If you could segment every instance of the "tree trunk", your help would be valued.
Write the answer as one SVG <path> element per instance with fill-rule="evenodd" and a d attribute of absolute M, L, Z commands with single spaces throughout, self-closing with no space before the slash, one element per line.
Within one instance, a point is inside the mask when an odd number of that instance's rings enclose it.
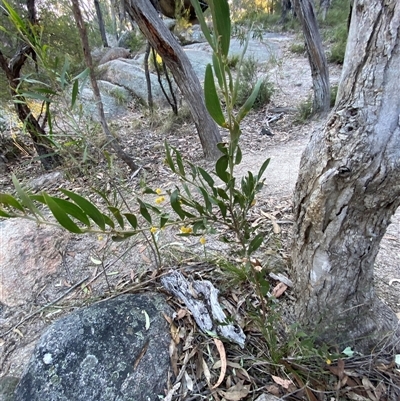
<path fill-rule="evenodd" d="M 95 10 L 96 10 L 96 14 L 98 21 L 99 28 L 102 40 L 103 46 L 105 47 L 109 47 L 107 40 L 106 34 L 104 21 L 100 5 L 99 0 L 94 0 Z"/>
<path fill-rule="evenodd" d="M 281 0 L 281 14 L 280 23 L 283 24 L 287 22 L 288 18 L 287 16 L 290 11 L 291 13 L 292 7 L 291 0 Z"/>
<path fill-rule="evenodd" d="M 369 351 L 381 341 L 389 345 L 400 335 L 398 321 L 394 313 L 375 296 L 373 282 L 373 269 L 380 242 L 400 202 L 400 128 L 399 121 L 400 99 L 400 2 L 387 2 L 383 0 L 357 0 L 353 12 L 342 76 L 338 92 L 338 101 L 323 130 L 314 134 L 303 155 L 294 200 L 295 225 L 293 247 L 293 266 L 298 302 L 296 313 L 298 321 L 310 333 L 315 333 L 324 341 L 345 347 L 353 346 L 363 352 Z"/>
<path fill-rule="evenodd" d="M 0 52 L 0 67 L 4 72 L 7 78 L 12 98 L 19 101 L 14 102 L 15 109 L 18 117 L 31 137 L 33 144 L 42 165 L 45 170 L 49 170 L 61 164 L 61 157 L 55 153 L 52 142 L 48 137 L 43 127 L 39 123 L 28 106 L 25 97 L 19 95 L 18 86 L 20 80 L 21 70 L 28 57 L 33 51 L 29 45 L 22 48 L 10 61 Z"/>
<path fill-rule="evenodd" d="M 125 153 L 110 131 L 105 116 L 104 109 L 99 88 L 97 82 L 89 46 L 88 38 L 86 29 L 81 12 L 79 4 L 79 0 L 72 0 L 72 7 L 75 21 L 80 35 L 86 66 L 88 67 L 93 93 L 96 103 L 102 129 L 110 144 L 119 158 L 125 162 L 132 171 L 136 171 L 139 167 L 129 155 Z"/>
<path fill-rule="evenodd" d="M 327 62 L 323 48 L 313 4 L 313 0 L 294 0 L 297 15 L 301 23 L 306 44 L 306 48 L 311 70 L 314 91 L 313 110 L 315 112 L 320 112 L 329 111 L 330 107 L 330 96 L 329 73 Z"/>
<path fill-rule="evenodd" d="M 215 159 L 221 155 L 217 147 L 217 143 L 221 142 L 221 137 L 217 126 L 207 111 L 205 105 L 203 91 L 199 81 L 191 65 L 189 60 L 175 39 L 159 17 L 155 9 L 149 0 L 124 0 L 126 10 L 131 17 L 137 24 L 152 46 L 161 56 L 172 73 L 176 82 L 187 102 L 195 123 L 205 156 L 211 159 Z"/>
<path fill-rule="evenodd" d="M 324 22 L 325 21 L 327 13 L 328 10 L 331 4 L 331 0 L 320 0 L 320 9 L 322 14 L 322 18 Z"/>

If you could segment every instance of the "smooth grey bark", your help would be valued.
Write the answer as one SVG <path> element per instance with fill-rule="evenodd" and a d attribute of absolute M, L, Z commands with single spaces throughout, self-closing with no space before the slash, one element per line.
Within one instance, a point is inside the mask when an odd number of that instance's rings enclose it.
<path fill-rule="evenodd" d="M 206 158 L 215 159 L 219 157 L 220 153 L 217 147 L 217 143 L 221 142 L 221 137 L 217 126 L 207 111 L 204 100 L 203 90 L 190 62 L 178 43 L 160 18 L 149 0 L 124 0 L 125 8 L 130 17 L 135 21 L 152 46 L 162 58 L 172 73 L 177 84 L 187 102 L 194 120 L 204 153 Z"/>
<path fill-rule="evenodd" d="M 96 10 L 96 14 L 98 21 L 99 28 L 102 40 L 103 46 L 105 47 L 109 47 L 108 44 L 106 34 L 104 21 L 100 5 L 99 0 L 94 0 L 95 10 Z"/>
<path fill-rule="evenodd" d="M 294 278 L 298 303 L 296 307 L 296 316 L 300 324 L 310 333 L 317 333 L 320 339 L 343 347 L 352 346 L 363 352 L 369 351 L 381 342 L 399 348 L 399 322 L 392 310 L 376 298 L 374 290 L 373 269 L 380 242 L 400 202 L 400 125 L 399 121 L 400 103 L 400 2 L 388 2 L 384 0 L 356 0 L 354 7 L 342 75 L 336 105 L 323 129 L 313 135 L 303 155 L 294 200 L 295 225 L 292 257 Z"/>
<path fill-rule="evenodd" d="M 314 9 L 313 0 L 294 0 L 296 12 L 301 23 L 303 32 L 305 39 L 307 53 L 311 69 L 314 93 L 313 106 L 313 112 L 322 112 L 329 111 L 330 107 L 330 95 L 329 72 L 326 57 L 322 46 L 322 42 Z"/>
<path fill-rule="evenodd" d="M 320 0 L 320 10 L 322 14 L 322 19 L 325 21 L 327 13 L 328 10 L 331 5 L 331 0 Z"/>

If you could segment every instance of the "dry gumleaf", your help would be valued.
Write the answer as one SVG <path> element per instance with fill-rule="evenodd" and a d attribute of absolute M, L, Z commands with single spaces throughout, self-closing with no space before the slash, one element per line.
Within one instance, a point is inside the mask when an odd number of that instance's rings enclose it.
<path fill-rule="evenodd" d="M 226 354 L 224 346 L 221 340 L 214 338 L 214 341 L 220 355 L 221 366 L 221 370 L 219 378 L 217 382 L 212 388 L 213 389 L 218 388 L 223 381 L 226 373 L 227 363 L 226 358 Z"/>
<path fill-rule="evenodd" d="M 171 317 L 170 317 L 165 313 L 164 312 L 162 313 L 165 320 L 171 325 L 172 323 L 172 321 Z"/>
<path fill-rule="evenodd" d="M 249 394 L 250 390 L 250 385 L 243 385 L 243 381 L 239 381 L 236 385 L 231 387 L 226 391 L 219 391 L 219 394 L 229 401 L 239 401 L 244 398 Z"/>
<path fill-rule="evenodd" d="M 210 385 L 210 381 L 211 377 L 210 371 L 204 359 L 205 358 L 201 358 L 203 372 L 205 377 L 208 384 L 209 385 Z"/>
<path fill-rule="evenodd" d="M 185 309 L 181 308 L 176 314 L 175 320 L 179 320 L 186 316 L 188 312 L 187 309 Z"/>
<path fill-rule="evenodd" d="M 145 262 L 150 264 L 151 262 L 151 261 L 146 255 L 142 253 L 141 256 L 141 257 L 143 260 Z"/>
<path fill-rule="evenodd" d="M 274 234 L 279 234 L 281 231 L 281 229 L 277 222 L 276 218 L 270 214 L 266 213 L 262 211 L 261 212 L 262 214 L 269 219 L 270 219 L 273 227 L 273 230 Z"/>
<path fill-rule="evenodd" d="M 193 381 L 186 371 L 185 371 L 184 375 L 186 383 L 186 385 L 189 391 L 193 391 L 194 386 Z"/>
<path fill-rule="evenodd" d="M 276 384 L 271 384 L 273 385 L 268 385 L 266 386 L 266 390 L 271 394 L 279 397 L 281 395 L 281 391 L 278 385 Z"/>
<path fill-rule="evenodd" d="M 173 340 L 176 344 L 179 344 L 180 340 L 179 333 L 179 329 L 172 321 L 170 325 L 170 330 L 171 336 Z"/>
<path fill-rule="evenodd" d="M 178 360 L 178 358 L 177 349 L 174 341 L 172 339 L 169 346 L 169 352 L 171 363 L 172 368 L 175 376 L 177 377 L 179 372 L 177 364 Z"/>
<path fill-rule="evenodd" d="M 240 364 L 227 360 L 227 366 L 237 369 L 236 374 L 237 376 L 250 382 L 251 380 L 249 375 L 247 372 Z M 212 367 L 213 369 L 217 369 L 221 367 L 221 360 L 217 360 Z"/>
<path fill-rule="evenodd" d="M 277 376 L 271 375 L 272 378 L 274 382 L 278 384 L 284 388 L 287 389 L 289 388 L 290 384 L 292 384 L 292 381 L 288 379 L 283 379 Z"/>
<path fill-rule="evenodd" d="M 280 282 L 273 288 L 272 292 L 272 296 L 276 297 L 274 298 L 279 298 L 286 290 L 288 288 L 284 283 Z"/>
<path fill-rule="evenodd" d="M 181 383 L 179 382 L 175 384 L 172 389 L 169 390 L 166 396 L 163 400 L 164 401 L 171 401 L 173 396 L 175 393 L 180 387 Z"/>

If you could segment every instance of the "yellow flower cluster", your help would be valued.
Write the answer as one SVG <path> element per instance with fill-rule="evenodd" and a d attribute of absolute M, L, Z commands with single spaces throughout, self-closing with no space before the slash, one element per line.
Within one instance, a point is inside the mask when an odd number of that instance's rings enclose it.
<path fill-rule="evenodd" d="M 150 231 L 152 234 L 156 233 L 158 229 L 157 228 L 153 226 L 154 227 L 151 227 Z"/>
<path fill-rule="evenodd" d="M 186 227 L 184 226 L 180 228 L 180 232 L 185 234 L 189 234 L 193 232 L 193 231 L 192 227 Z"/>
<path fill-rule="evenodd" d="M 154 191 L 159 195 L 161 195 L 162 191 L 160 188 L 158 188 Z"/>
<path fill-rule="evenodd" d="M 205 237 L 201 237 L 199 240 L 199 242 L 203 245 L 205 245 L 206 241 L 206 238 Z"/>
<path fill-rule="evenodd" d="M 156 198 L 155 202 L 156 204 L 160 204 L 165 201 L 165 197 L 163 196 L 159 196 L 161 197 Z"/>

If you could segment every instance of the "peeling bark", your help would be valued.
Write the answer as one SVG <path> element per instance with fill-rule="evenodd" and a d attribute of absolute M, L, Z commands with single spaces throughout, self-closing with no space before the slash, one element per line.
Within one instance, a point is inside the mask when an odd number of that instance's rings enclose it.
<path fill-rule="evenodd" d="M 341 81 L 339 86 L 337 103 L 322 131 L 314 134 L 303 155 L 294 200 L 295 224 L 293 250 L 293 265 L 296 291 L 300 300 L 295 311 L 299 322 L 311 332 L 317 333 L 322 340 L 342 346 L 354 346 L 365 353 L 382 341 L 391 346 L 400 338 L 399 323 L 394 313 L 375 296 L 373 278 L 374 262 L 379 249 L 379 244 L 390 222 L 391 217 L 400 205 L 400 50 L 400 2 L 356 0 L 352 18 Z"/>
<path fill-rule="evenodd" d="M 176 82 L 188 104 L 195 123 L 205 156 L 211 159 L 216 159 L 221 155 L 216 144 L 222 141 L 218 128 L 207 111 L 205 105 L 203 93 L 200 83 L 191 65 L 189 60 L 178 43 L 159 17 L 155 9 L 149 0 L 124 0 L 125 8 L 130 17 L 135 20 L 139 27 L 150 43 L 153 48 L 158 52 L 173 75 Z"/>

